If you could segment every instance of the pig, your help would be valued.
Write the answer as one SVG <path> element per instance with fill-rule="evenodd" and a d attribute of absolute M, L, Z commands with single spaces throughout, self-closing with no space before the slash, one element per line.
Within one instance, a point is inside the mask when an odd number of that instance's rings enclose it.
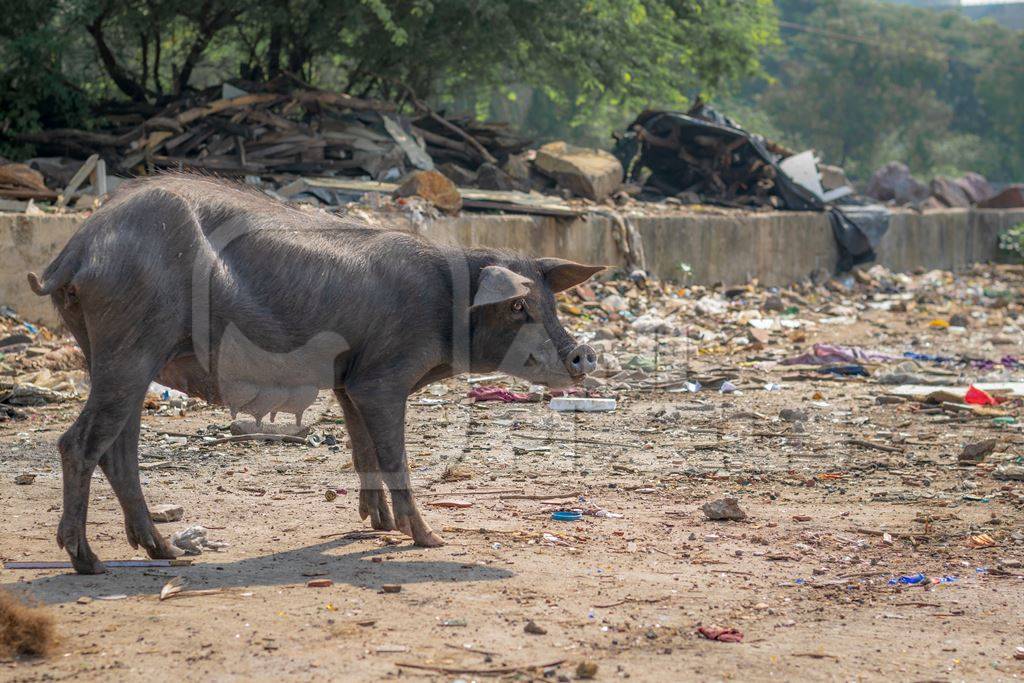
<path fill-rule="evenodd" d="M 354 467 L 360 479 L 359 515 L 376 529 L 402 531 L 421 547 L 444 544 L 421 515 L 411 492 L 404 441 L 407 396 L 427 384 L 462 373 L 499 371 L 556 388 L 578 383 L 597 366 L 594 349 L 573 339 L 557 319 L 554 294 L 581 283 L 604 268 L 556 258 L 528 258 L 501 251 L 437 245 L 412 234 L 368 226 L 356 220 L 286 205 L 250 188 L 202 176 L 169 174 L 127 183 L 89 219 L 42 274 L 26 276 L 35 294 L 50 296 L 64 324 L 83 349 L 92 389 L 76 422 L 57 440 L 63 475 L 63 507 L 56 538 L 80 574 L 100 573 L 105 568 L 90 548 L 85 533 L 90 481 L 97 464 L 104 472 L 122 508 L 128 542 L 158 560 L 180 554 L 152 524 L 139 479 L 138 453 L 141 407 L 152 380 L 258 419 L 289 411 L 299 421 L 320 390 L 332 390 L 340 404 L 351 441 Z"/>

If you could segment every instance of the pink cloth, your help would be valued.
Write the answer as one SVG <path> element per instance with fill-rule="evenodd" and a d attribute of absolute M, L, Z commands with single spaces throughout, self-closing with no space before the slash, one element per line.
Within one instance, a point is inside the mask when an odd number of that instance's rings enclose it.
<path fill-rule="evenodd" d="M 536 394 L 513 392 L 507 389 L 499 387 L 475 387 L 468 392 L 468 397 L 472 398 L 479 402 L 488 401 L 499 401 L 509 403 L 536 402 L 540 400 L 540 396 Z"/>

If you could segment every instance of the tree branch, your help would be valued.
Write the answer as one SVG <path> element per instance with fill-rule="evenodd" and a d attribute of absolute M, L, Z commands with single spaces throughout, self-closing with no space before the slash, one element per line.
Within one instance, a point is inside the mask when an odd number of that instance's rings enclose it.
<path fill-rule="evenodd" d="M 212 0 L 205 0 L 199 15 L 199 32 L 195 40 L 190 47 L 175 80 L 174 93 L 179 97 L 187 86 L 194 69 L 214 35 L 236 18 L 242 10 L 231 10 L 226 8 L 214 13 L 212 9 Z"/>
<path fill-rule="evenodd" d="M 108 45 L 103 32 L 103 24 L 109 12 L 109 6 L 90 24 L 86 28 L 93 38 L 104 68 L 121 91 L 135 101 L 146 101 L 146 91 L 117 61 L 115 56 Z"/>

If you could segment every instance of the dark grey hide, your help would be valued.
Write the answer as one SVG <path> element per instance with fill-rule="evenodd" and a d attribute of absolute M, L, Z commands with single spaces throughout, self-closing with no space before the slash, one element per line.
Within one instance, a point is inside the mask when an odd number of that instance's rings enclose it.
<path fill-rule="evenodd" d="M 321 389 L 333 389 L 343 409 L 360 483 L 360 515 L 378 529 L 399 529 L 426 547 L 443 543 L 422 518 L 411 494 L 403 440 L 407 395 L 426 384 L 464 371 L 502 371 L 550 386 L 569 385 L 596 367 L 593 349 L 575 342 L 557 320 L 553 294 L 582 282 L 602 268 L 552 258 L 532 259 L 494 251 L 442 247 L 405 233 L 377 229 L 337 217 L 290 208 L 251 190 L 202 177 L 168 175 L 129 184 L 87 221 L 40 278 L 28 275 L 34 292 L 51 296 L 64 322 L 83 349 L 93 385 L 83 411 L 58 443 L 63 469 L 63 511 L 56 538 L 81 574 L 104 571 L 85 536 L 90 479 L 98 463 L 123 507 L 128 542 L 158 559 L 178 554 L 151 523 L 138 476 L 137 451 L 141 406 L 151 380 L 262 419 L 279 411 L 300 416 Z"/>

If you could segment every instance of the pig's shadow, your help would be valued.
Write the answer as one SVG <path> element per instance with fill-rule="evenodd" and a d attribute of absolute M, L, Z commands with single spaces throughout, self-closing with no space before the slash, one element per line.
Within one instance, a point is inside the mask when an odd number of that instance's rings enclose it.
<path fill-rule="evenodd" d="M 316 574 L 316 578 L 331 579 L 335 585 L 346 584 L 359 588 L 378 590 L 384 584 L 444 583 L 501 580 L 514 575 L 508 570 L 446 560 L 400 560 L 400 556 L 411 550 L 423 550 L 410 545 L 377 547 L 354 552 L 334 554 L 328 552 L 350 545 L 355 539 L 338 538 L 302 548 L 232 561 L 218 562 L 216 553 L 205 554 L 192 566 L 148 568 L 113 568 L 103 575 L 86 576 L 69 573 L 46 576 L 29 581 L 0 584 L 0 589 L 31 592 L 38 599 L 49 604 L 72 602 L 83 596 L 93 597 L 116 594 L 135 595 L 157 595 L 171 576 L 181 576 L 187 579 L 186 589 L 230 588 L 239 589 L 261 586 L 302 585 L 311 578 L 302 574 Z M 12 578 L 21 570 L 5 571 Z M 373 557 L 381 557 L 381 562 L 373 562 Z"/>

